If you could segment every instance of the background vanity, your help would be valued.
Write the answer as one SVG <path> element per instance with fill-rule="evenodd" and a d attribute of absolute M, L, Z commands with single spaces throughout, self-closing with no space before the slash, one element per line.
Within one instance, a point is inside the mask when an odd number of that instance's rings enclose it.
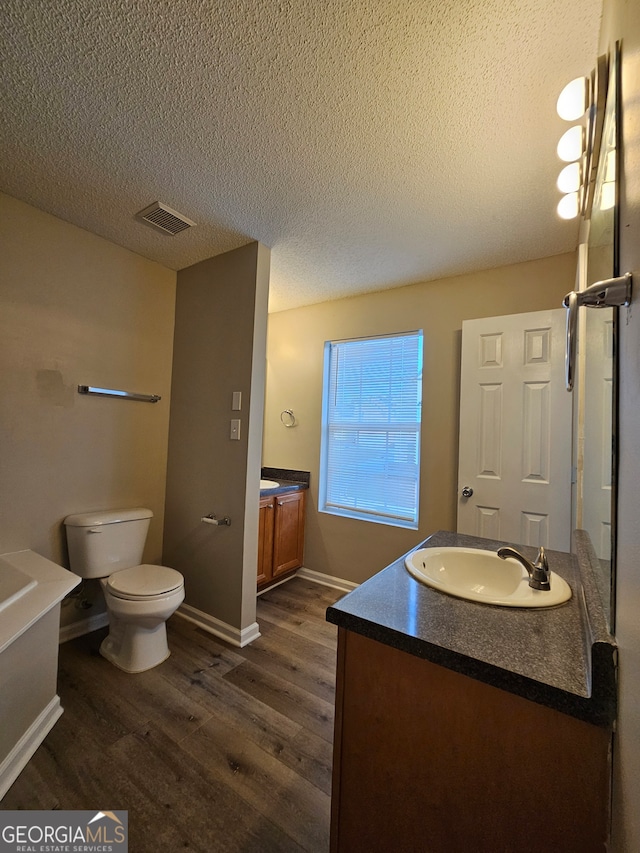
<path fill-rule="evenodd" d="M 277 487 L 260 489 L 257 580 L 258 591 L 263 589 L 291 575 L 303 565 L 306 497 L 310 479 L 310 472 L 272 468 L 262 468 L 261 477 L 268 481 L 277 482 Z"/>

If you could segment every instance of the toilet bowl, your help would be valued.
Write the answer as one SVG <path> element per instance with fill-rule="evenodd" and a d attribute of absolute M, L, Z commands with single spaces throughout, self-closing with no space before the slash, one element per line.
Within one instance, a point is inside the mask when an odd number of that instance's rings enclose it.
<path fill-rule="evenodd" d="M 140 563 L 147 532 L 152 512 L 143 508 L 128 510 L 76 514 L 65 518 L 71 570 L 85 578 L 99 578 L 106 602 L 109 619 L 109 634 L 101 644 L 100 653 L 109 661 L 124 671 L 132 673 L 145 671 L 162 663 L 170 654 L 167 641 L 166 622 L 184 600 L 184 578 L 179 572 L 168 567 Z"/>
<path fill-rule="evenodd" d="M 100 653 L 113 664 L 128 672 L 140 672 L 155 667 L 170 656 L 167 639 L 166 621 L 184 600 L 184 583 L 181 573 L 169 568 L 144 564 L 119 571 L 101 581 L 109 616 L 109 634 L 101 644 Z M 163 589 L 155 593 L 148 592 L 150 588 Z"/>

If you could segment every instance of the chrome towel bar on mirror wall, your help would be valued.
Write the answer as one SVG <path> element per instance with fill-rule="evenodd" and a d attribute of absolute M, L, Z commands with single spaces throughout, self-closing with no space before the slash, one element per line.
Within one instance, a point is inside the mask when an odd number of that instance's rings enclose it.
<path fill-rule="evenodd" d="M 582 291 L 572 291 L 565 296 L 563 304 L 567 310 L 565 367 L 566 371 L 566 387 L 569 392 L 573 389 L 577 340 L 577 329 L 578 307 L 585 307 L 598 308 L 627 306 L 631 303 L 632 287 L 632 273 L 628 272 L 622 276 L 596 282 Z"/>
<path fill-rule="evenodd" d="M 145 402 L 155 403 L 162 399 L 160 395 L 152 395 L 142 394 L 120 390 L 102 388 L 85 385 L 78 385 L 78 393 L 85 395 L 106 396 Z"/>

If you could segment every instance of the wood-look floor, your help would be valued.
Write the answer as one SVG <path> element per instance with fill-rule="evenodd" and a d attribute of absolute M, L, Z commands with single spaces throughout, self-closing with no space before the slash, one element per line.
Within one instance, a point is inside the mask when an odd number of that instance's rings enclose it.
<path fill-rule="evenodd" d="M 0 804 L 1 809 L 127 809 L 129 814 L 129 848 L 132 853 L 154 853 L 184 850 L 235 853 L 305 850 L 320 853 L 328 850 L 336 643 L 336 629 L 325 621 L 325 608 L 341 596 L 334 590 L 296 578 L 258 598 L 258 619 L 262 636 L 244 649 L 236 649 L 175 615 L 169 622 L 170 659 L 150 671 L 134 675 L 123 673 L 96 652 L 106 629 L 69 642 L 60 647 L 59 689 L 65 712 Z"/>

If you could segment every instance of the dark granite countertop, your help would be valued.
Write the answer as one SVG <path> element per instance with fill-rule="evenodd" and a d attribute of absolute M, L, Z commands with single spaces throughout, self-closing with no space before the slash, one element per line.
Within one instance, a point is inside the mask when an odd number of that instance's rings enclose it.
<path fill-rule="evenodd" d="M 263 497 L 296 491 L 309 489 L 310 476 L 309 472 L 287 469 L 271 468 L 263 467 L 261 470 L 261 478 L 272 480 L 278 482 L 278 486 L 272 488 L 260 490 L 260 496 Z"/>
<path fill-rule="evenodd" d="M 502 607 L 476 603 L 446 595 L 415 580 L 404 567 L 404 555 L 327 609 L 327 619 L 334 624 L 568 714 L 599 725 L 612 725 L 615 715 L 615 642 L 609 633 L 593 573 L 595 556 L 585 533 L 576 530 L 576 555 L 547 550 L 550 568 L 568 582 L 572 590 L 572 598 L 565 604 L 550 608 L 530 609 Z M 506 543 L 441 531 L 426 539 L 418 548 L 455 546 L 496 550 Z M 536 558 L 536 549 L 517 546 L 527 557 Z"/>

